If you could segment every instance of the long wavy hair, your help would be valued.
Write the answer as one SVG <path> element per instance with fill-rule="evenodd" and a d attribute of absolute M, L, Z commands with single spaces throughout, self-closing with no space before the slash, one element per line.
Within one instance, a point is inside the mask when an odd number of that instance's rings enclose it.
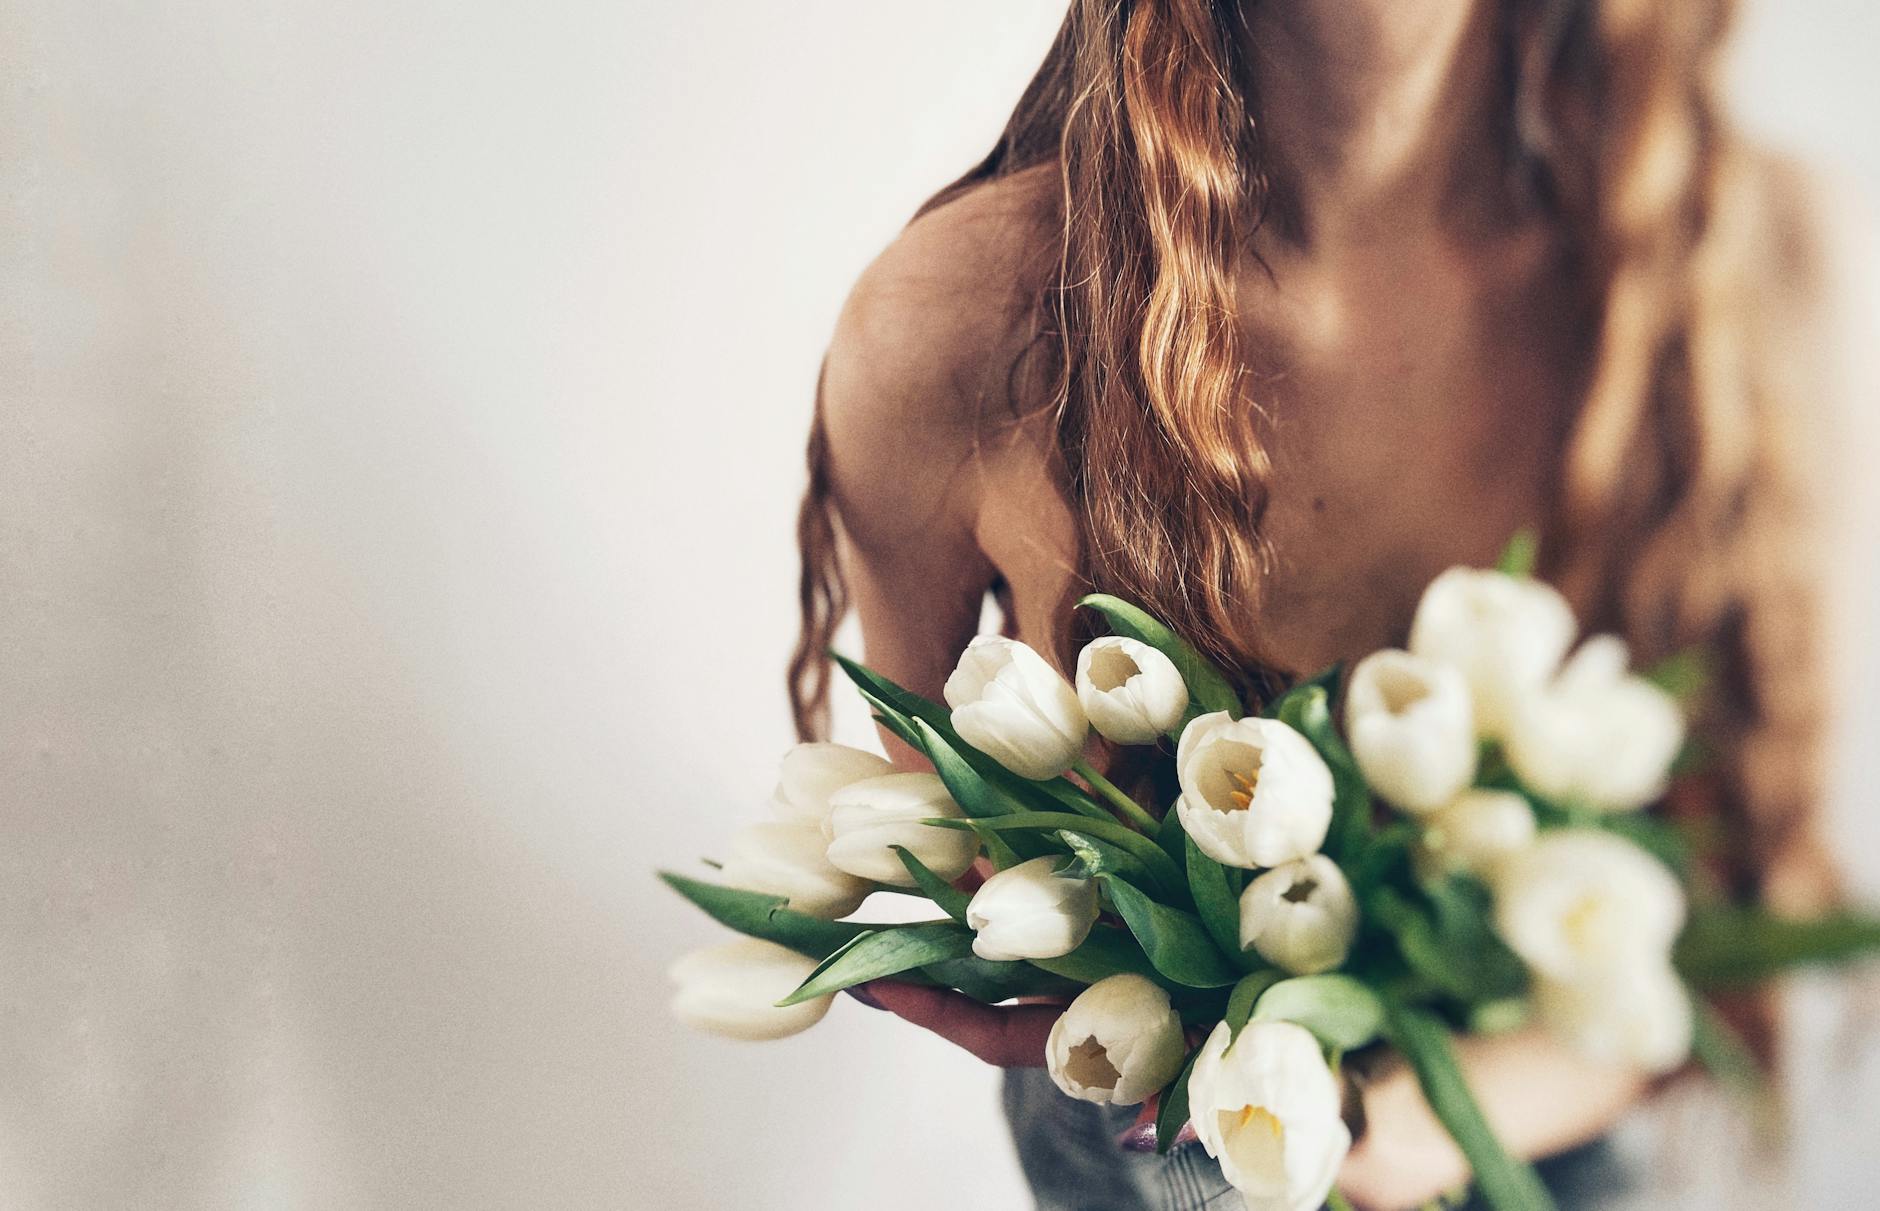
<path fill-rule="evenodd" d="M 1811 500 L 1776 379 L 1759 360 L 1750 264 L 1758 239 L 1746 153 L 1722 117 L 1714 82 L 1729 0 L 1502 0 L 1509 184 L 1554 218 L 1598 302 L 1597 344 L 1542 533 L 1542 573 L 1565 589 L 1591 624 L 1623 633 L 1644 661 L 1696 643 L 1713 652 L 1717 673 L 1699 724 L 1716 758 L 1687 811 L 1723 818 L 1724 873 L 1737 895 L 1759 895 L 1774 871 L 1807 872 L 1797 885 L 1820 886 L 1824 866 L 1807 825 L 1821 789 L 1813 568 L 1803 543 Z M 1057 264 L 1038 300 L 1027 358 L 1043 358 L 1041 405 L 1053 407 L 1068 500 L 1078 521 L 1082 583 L 1141 602 L 1259 691 L 1272 676 L 1253 625 L 1267 559 L 1261 532 L 1270 476 L 1236 319 L 1235 272 L 1269 207 L 1254 64 L 1236 0 L 1077 0 L 991 154 L 923 207 L 923 214 L 977 185 L 1043 164 L 1060 173 Z M 800 513 L 802 636 L 789 671 L 797 728 L 807 738 L 826 728 L 829 640 L 849 605 L 837 556 L 825 437 L 819 418 L 809 438 L 809 488 Z"/>

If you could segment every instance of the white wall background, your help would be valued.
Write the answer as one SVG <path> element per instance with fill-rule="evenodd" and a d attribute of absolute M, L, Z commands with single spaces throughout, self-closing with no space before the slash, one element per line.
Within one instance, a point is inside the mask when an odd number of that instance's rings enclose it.
<path fill-rule="evenodd" d="M 0 1205 L 8 1207 L 387 1207 L 954 1208 L 1022 1205 L 989 1074 L 940 1043 L 844 1000 L 817 1032 L 762 1049 L 691 1036 L 665 1017 L 664 962 L 715 931 L 651 880 L 653 866 L 691 863 L 761 800 L 788 734 L 778 674 L 793 631 L 790 527 L 814 368 L 846 286 L 922 197 L 982 152 L 1056 25 L 1054 0 L 720 5 L 326 0 L 5 0 L 0 5 L 0 1054 Z M 1739 79 L 1750 115 L 1880 192 L 1876 9 L 1844 0 L 1754 9 Z"/>

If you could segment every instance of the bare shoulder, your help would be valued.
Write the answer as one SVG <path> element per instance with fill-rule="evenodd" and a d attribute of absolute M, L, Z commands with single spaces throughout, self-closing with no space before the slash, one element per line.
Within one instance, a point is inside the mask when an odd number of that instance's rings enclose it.
<path fill-rule="evenodd" d="M 987 410 L 1015 407 L 1013 368 L 1032 340 L 1038 301 L 1055 256 L 1050 221 L 1054 173 L 1035 168 L 972 188 L 916 219 L 864 270 L 842 310 L 824 367 L 822 404 L 839 494 L 847 513 L 887 498 L 924 506 L 929 513 L 956 505 L 965 481 L 960 472 L 971 455 Z"/>
<path fill-rule="evenodd" d="M 1047 229 L 1050 176 L 1036 169 L 974 187 L 910 223 L 861 275 L 843 309 L 829 354 L 829 373 L 843 395 L 858 387 L 917 388 L 936 398 L 970 382 L 999 356 L 1019 350 L 1045 278 L 1051 249 Z M 944 406 L 949 401 L 931 397 L 927 408 Z"/>

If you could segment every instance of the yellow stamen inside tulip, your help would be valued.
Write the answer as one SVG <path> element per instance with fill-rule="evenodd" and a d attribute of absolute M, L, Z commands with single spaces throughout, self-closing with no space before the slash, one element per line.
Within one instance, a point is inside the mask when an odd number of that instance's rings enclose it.
<path fill-rule="evenodd" d="M 1265 1108 L 1247 1105 L 1240 1110 L 1235 1126 L 1243 1129 L 1256 1124 L 1263 1128 L 1277 1141 L 1283 1139 L 1284 1127 L 1278 1118 Z"/>
<path fill-rule="evenodd" d="M 1563 914 L 1562 929 L 1570 945 L 1579 952 L 1591 949 L 1604 913 L 1604 902 L 1599 896 L 1588 894 L 1581 897 Z"/>
<path fill-rule="evenodd" d="M 1229 810 L 1248 810 L 1257 790 L 1260 775 L 1258 767 L 1245 773 L 1230 769 L 1225 771 L 1229 780 L 1233 783 L 1233 789 L 1228 790 L 1228 797 L 1233 806 Z"/>

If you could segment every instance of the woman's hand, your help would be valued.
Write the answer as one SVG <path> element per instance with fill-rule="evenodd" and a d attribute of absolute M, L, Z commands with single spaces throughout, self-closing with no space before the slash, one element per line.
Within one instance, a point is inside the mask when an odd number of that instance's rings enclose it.
<path fill-rule="evenodd" d="M 875 1005 L 941 1036 L 987 1063 L 1003 1068 L 1044 1066 L 1048 1032 L 1064 1009 L 1057 1004 L 1022 1004 L 1010 1006 L 986 1006 L 954 991 L 881 979 L 852 990 L 863 1003 Z"/>
<path fill-rule="evenodd" d="M 1648 1086 L 1644 1076 L 1628 1068 L 1591 1062 L 1572 1052 L 1537 1027 L 1504 1034 L 1456 1038 L 1455 1047 L 1466 1078 L 1497 1137 L 1513 1156 L 1548 1157 L 1603 1135 Z M 1413 1073 L 1401 1060 L 1391 1057 L 1363 1087 L 1365 1130 L 1345 1161 L 1338 1187 L 1362 1211 L 1407 1211 L 1462 1187 L 1471 1177 L 1467 1163 L 1424 1099 Z"/>
<path fill-rule="evenodd" d="M 1461 1187 L 1470 1178 L 1467 1163 L 1429 1108 L 1408 1068 L 1394 1057 L 1362 1086 L 1364 1128 L 1343 1164 L 1337 1186 L 1359 1211 L 1396 1211 L 1424 1206 L 1438 1197 Z"/>

